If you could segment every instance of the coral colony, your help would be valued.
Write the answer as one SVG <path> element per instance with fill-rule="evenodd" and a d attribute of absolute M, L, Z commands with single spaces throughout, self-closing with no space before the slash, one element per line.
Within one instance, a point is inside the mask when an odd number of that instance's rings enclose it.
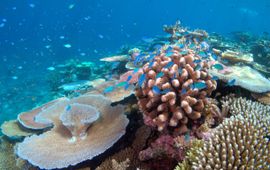
<path fill-rule="evenodd" d="M 97 67 L 90 63 L 72 62 L 61 67 L 61 73 L 56 71 L 60 68 L 50 69 L 53 73 L 53 89 L 61 94 L 65 91 L 68 96 L 59 98 L 25 112 L 18 114 L 17 120 L 7 121 L 0 127 L 5 137 L 1 137 L 0 169 L 57 169 L 66 168 L 79 169 L 83 168 L 103 170 L 146 169 L 165 170 L 174 169 L 178 170 L 245 169 L 270 169 L 270 145 L 269 141 L 270 113 L 269 101 L 270 81 L 255 68 L 268 71 L 254 63 L 253 55 L 224 48 L 224 44 L 217 37 L 209 35 L 204 30 L 190 30 L 184 28 L 178 20 L 174 26 L 164 26 L 164 31 L 169 34 L 160 39 L 147 40 L 148 46 L 144 45 L 141 49 L 133 47 L 114 56 L 105 57 L 100 60 L 106 63 L 108 67 L 100 68 L 100 74 L 91 67 Z M 58 82 L 56 77 L 68 75 L 69 68 L 73 68 L 71 73 L 77 75 L 67 78 L 62 84 Z"/>

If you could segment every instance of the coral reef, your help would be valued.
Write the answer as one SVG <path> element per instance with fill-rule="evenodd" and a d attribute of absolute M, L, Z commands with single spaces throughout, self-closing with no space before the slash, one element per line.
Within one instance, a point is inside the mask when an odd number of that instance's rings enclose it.
<path fill-rule="evenodd" d="M 86 93 L 87 94 L 101 94 L 110 99 L 113 103 L 122 101 L 126 98 L 127 98 L 133 94 L 134 94 L 134 85 L 130 84 L 128 88 L 124 88 L 118 85 L 118 84 L 122 83 L 120 81 L 112 80 L 111 81 L 107 81 L 97 86 L 93 89 Z M 109 88 L 113 89 L 108 92 L 105 90 Z"/>
<path fill-rule="evenodd" d="M 15 157 L 13 148 L 14 144 L 8 142 L 5 138 L 1 137 L 0 138 L 0 169 L 3 170 L 20 170 L 20 168 L 16 166 L 16 157 Z"/>
<path fill-rule="evenodd" d="M 128 120 L 124 114 L 124 107 L 120 105 L 113 107 L 111 106 L 111 102 L 106 98 L 100 95 L 84 95 L 70 100 L 63 100 L 48 108 L 39 114 L 38 121 L 53 122 L 54 128 L 40 135 L 35 135 L 26 138 L 23 142 L 18 144 L 16 152 L 19 157 L 28 161 L 32 164 L 40 168 L 45 169 L 62 168 L 77 164 L 81 162 L 92 158 L 102 153 L 112 146 L 125 132 L 125 129 L 128 123 Z M 96 108 L 100 114 L 100 118 L 96 121 L 97 112 L 91 108 L 75 108 L 76 111 L 83 112 L 77 116 L 73 116 L 73 111 L 69 112 L 73 105 L 74 104 L 78 104 L 91 106 Z M 70 122 L 79 123 L 78 125 L 75 125 L 77 132 L 86 132 L 78 138 L 73 138 L 71 128 L 65 126 L 66 122 L 68 125 L 73 124 Z M 90 114 L 95 118 L 91 119 L 85 124 L 85 120 L 78 120 L 83 117 Z M 89 126 L 89 122 L 92 122 L 96 120 L 88 129 L 84 128 Z M 68 118 L 62 118 L 65 116 L 71 116 Z M 93 110 L 95 113 L 91 114 Z M 65 121 L 63 124 L 61 120 Z M 77 135 L 81 133 L 74 133 Z M 62 113 L 66 111 L 67 113 Z M 71 119 L 76 119 L 71 121 Z M 82 126 L 82 124 L 86 125 Z"/>
<path fill-rule="evenodd" d="M 100 59 L 100 61 L 112 62 L 116 62 L 121 61 L 119 62 L 128 61 L 129 60 L 129 56 L 127 55 L 118 55 L 114 56 L 111 56 Z"/>
<path fill-rule="evenodd" d="M 270 106 L 267 106 L 260 103 L 249 100 L 245 99 L 247 98 L 238 97 L 238 98 L 231 94 L 232 95 L 225 96 L 222 101 L 222 107 L 224 108 L 228 108 L 228 110 L 229 114 L 234 115 L 241 115 L 245 118 L 248 118 L 256 123 L 260 124 L 264 130 L 263 131 L 264 136 L 269 136 L 270 134 Z"/>
<path fill-rule="evenodd" d="M 235 80 L 235 81 L 234 85 L 239 86 L 253 92 L 260 93 L 266 92 L 270 91 L 270 81 L 262 75 L 257 71 L 248 66 L 240 66 L 236 65 L 234 66 L 229 66 L 229 69 L 233 71 L 229 72 L 223 73 L 217 70 L 213 69 L 210 69 L 209 72 L 211 75 L 219 77 L 219 79 L 226 81 Z"/>
<path fill-rule="evenodd" d="M 129 170 L 138 169 L 136 168 L 145 169 L 146 166 L 141 162 L 139 161 L 138 157 L 139 151 L 140 151 L 145 147 L 147 140 L 149 137 L 151 133 L 151 132 L 150 128 L 144 125 L 143 125 L 136 131 L 135 138 L 133 141 L 131 146 L 123 149 L 117 153 L 108 158 L 104 161 L 102 163 L 97 169 L 98 170 L 104 170 L 113 169 L 113 160 L 117 161 L 118 162 L 125 162 L 128 158 L 129 162 L 129 165 L 127 169 Z"/>
<path fill-rule="evenodd" d="M 234 64 L 237 63 L 250 63 L 254 61 L 253 59 L 253 55 L 250 53 L 242 53 L 229 50 L 227 50 L 223 52 L 220 51 L 216 49 L 213 49 L 214 52 L 218 55 L 220 55 L 221 59 L 226 60 Z"/>
<path fill-rule="evenodd" d="M 270 158 L 269 160 L 270 145 L 268 141 L 263 136 L 263 128 L 260 127 L 260 122 L 255 123 L 249 119 L 245 119 L 240 115 L 236 117 L 232 117 L 229 119 L 224 121 L 220 126 L 216 128 L 214 133 L 210 140 L 205 142 L 203 148 L 197 149 L 195 155 L 191 156 L 192 160 L 191 169 L 205 170 L 210 169 L 270 169 Z"/>
<path fill-rule="evenodd" d="M 266 93 L 253 93 L 251 94 L 253 98 L 254 98 L 258 101 L 264 104 L 269 105 L 270 105 L 270 92 Z"/>
<path fill-rule="evenodd" d="M 207 101 L 206 97 L 210 95 L 216 88 L 216 81 L 212 80 L 210 75 L 208 73 L 209 64 L 206 60 L 202 60 L 201 57 L 192 50 L 188 49 L 184 50 L 177 46 L 169 47 L 158 55 L 156 55 L 153 61 L 143 66 L 143 70 L 139 78 L 139 83 L 142 84 L 141 88 L 137 88 L 136 93 L 135 93 L 138 99 L 139 106 L 144 115 L 145 124 L 155 127 L 160 131 L 163 131 L 172 128 L 179 134 L 184 133 L 188 130 L 188 124 L 197 123 L 203 117 L 202 112 Z"/>
<path fill-rule="evenodd" d="M 51 124 L 41 123 L 36 122 L 34 117 L 44 110 L 65 98 L 59 98 L 57 99 L 56 99 L 44 104 L 29 111 L 18 114 L 17 119 L 22 126 L 29 129 L 36 130 L 41 130 L 52 126 Z"/>
<path fill-rule="evenodd" d="M 26 129 L 22 129 L 19 125 L 18 121 L 14 120 L 10 120 L 12 121 L 5 121 L 1 126 L 1 130 L 4 135 L 11 139 L 19 139 L 34 134 L 34 132 L 30 132 L 32 131 Z"/>

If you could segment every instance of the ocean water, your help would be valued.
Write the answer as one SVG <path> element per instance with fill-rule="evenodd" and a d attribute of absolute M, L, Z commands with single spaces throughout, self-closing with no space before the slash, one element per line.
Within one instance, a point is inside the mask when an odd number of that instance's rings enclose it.
<path fill-rule="evenodd" d="M 47 68 L 55 65 L 60 64 L 69 59 L 76 59 L 95 62 L 98 63 L 100 58 L 116 53 L 121 46 L 134 44 L 140 41 L 144 38 L 149 38 L 164 34 L 161 27 L 165 24 L 173 24 L 176 20 L 180 20 L 184 25 L 192 29 L 198 28 L 206 30 L 208 32 L 215 32 L 220 34 L 226 36 L 235 31 L 247 31 L 253 34 L 261 34 L 270 32 L 270 24 L 269 20 L 270 12 L 270 1 L 266 0 L 229 0 L 225 1 L 217 0 L 170 0 L 166 1 L 158 0 L 141 0 L 133 1 L 117 0 L 113 1 L 99 0 L 84 0 L 76 1 L 68 0 L 48 1 L 28 0 L 2 0 L 0 6 L 0 101 L 0 122 L 6 120 L 15 118 L 18 113 L 22 111 L 27 110 L 37 105 L 53 98 L 46 78 L 48 74 Z"/>

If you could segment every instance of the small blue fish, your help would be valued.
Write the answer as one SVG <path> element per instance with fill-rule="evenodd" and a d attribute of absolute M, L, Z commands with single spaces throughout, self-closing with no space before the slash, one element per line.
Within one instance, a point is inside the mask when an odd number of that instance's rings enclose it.
<path fill-rule="evenodd" d="M 174 62 L 173 63 L 172 61 L 168 63 L 164 68 L 171 68 L 169 67 L 173 66 Z"/>
<path fill-rule="evenodd" d="M 127 83 L 128 85 L 128 83 L 124 81 L 119 83 L 115 86 L 118 87 L 122 87 L 126 85 Z"/>
<path fill-rule="evenodd" d="M 69 105 L 67 106 L 66 106 L 65 110 L 68 111 L 72 110 L 71 109 L 71 106 Z"/>
<path fill-rule="evenodd" d="M 214 54 L 212 54 L 212 58 L 216 61 L 218 60 L 218 56 Z"/>
<path fill-rule="evenodd" d="M 166 55 L 166 57 L 169 57 L 173 55 L 174 53 L 170 51 L 171 52 L 167 52 Z"/>
<path fill-rule="evenodd" d="M 231 79 L 233 80 L 229 80 L 227 83 L 228 86 L 234 86 L 236 81 L 236 79 Z"/>
<path fill-rule="evenodd" d="M 155 57 L 155 55 L 154 54 L 150 54 L 150 55 L 147 59 L 147 61 L 152 61 Z"/>
<path fill-rule="evenodd" d="M 190 134 L 188 133 L 184 135 L 184 138 L 186 142 L 189 142 L 190 140 Z"/>
<path fill-rule="evenodd" d="M 176 78 L 176 74 L 175 72 L 172 79 L 175 79 Z"/>
<path fill-rule="evenodd" d="M 182 93 L 183 95 L 187 93 L 187 90 L 183 88 L 181 91 L 181 95 Z"/>
<path fill-rule="evenodd" d="M 195 48 L 197 46 L 193 43 L 192 43 L 188 46 L 191 48 Z"/>
<path fill-rule="evenodd" d="M 156 78 L 159 78 L 163 76 L 164 74 L 165 73 L 161 72 L 157 74 Z"/>
<path fill-rule="evenodd" d="M 179 74 L 182 74 L 182 68 L 179 68 L 178 71 Z"/>
<path fill-rule="evenodd" d="M 201 62 L 201 60 L 199 59 L 197 59 L 193 61 L 196 65 L 197 64 Z"/>
<path fill-rule="evenodd" d="M 206 88 L 206 86 L 207 88 L 206 83 L 202 82 L 195 82 L 194 84 L 193 82 L 192 89 L 198 88 L 196 89 L 200 89 L 199 90 Z"/>
<path fill-rule="evenodd" d="M 185 47 L 184 44 L 179 44 L 179 46 L 178 44 L 179 48 L 184 48 Z"/>
<path fill-rule="evenodd" d="M 203 51 L 201 51 L 197 54 L 203 58 L 206 58 L 207 56 L 205 52 Z"/>
<path fill-rule="evenodd" d="M 152 68 L 152 67 L 154 63 L 154 61 L 150 62 L 148 67 L 151 68 Z"/>
<path fill-rule="evenodd" d="M 172 50 L 173 49 L 170 45 L 166 50 L 166 53 Z"/>
<path fill-rule="evenodd" d="M 161 94 L 161 91 L 158 86 L 153 86 L 152 90 L 153 90 L 154 93 L 158 95 Z"/>
<path fill-rule="evenodd" d="M 183 55 L 187 55 L 188 53 L 188 51 L 181 51 L 180 54 Z"/>
<path fill-rule="evenodd" d="M 215 64 L 211 67 L 213 67 L 218 70 L 223 70 L 225 68 L 220 64 Z"/>
<path fill-rule="evenodd" d="M 211 79 L 216 81 L 217 80 L 220 78 L 216 76 L 212 76 L 212 78 Z"/>
<path fill-rule="evenodd" d="M 124 88 L 126 91 L 129 87 L 129 84 L 127 83 Z"/>
<path fill-rule="evenodd" d="M 229 63 L 229 60 L 225 59 L 222 59 L 222 63 L 227 64 Z"/>
<path fill-rule="evenodd" d="M 139 78 L 138 83 L 139 87 L 143 87 L 142 86 L 146 78 L 146 74 L 142 74 Z"/>
<path fill-rule="evenodd" d="M 132 75 L 129 75 L 126 81 L 128 82 L 132 79 Z"/>
<path fill-rule="evenodd" d="M 138 72 L 139 70 L 139 68 L 135 68 L 133 71 L 133 74 Z"/>
<path fill-rule="evenodd" d="M 171 89 L 166 89 L 162 91 L 161 90 L 161 94 L 165 94 L 171 91 Z"/>
<path fill-rule="evenodd" d="M 193 69 L 196 70 L 194 71 L 201 70 L 201 68 L 202 68 L 200 64 L 196 65 L 197 66 Z"/>
<path fill-rule="evenodd" d="M 106 88 L 105 88 L 103 92 L 105 94 L 112 92 L 114 90 L 114 86 L 110 86 Z"/>

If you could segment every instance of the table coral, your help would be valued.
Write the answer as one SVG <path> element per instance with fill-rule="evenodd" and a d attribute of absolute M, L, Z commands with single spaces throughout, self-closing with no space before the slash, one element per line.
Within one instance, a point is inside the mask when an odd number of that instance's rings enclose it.
<path fill-rule="evenodd" d="M 39 114 L 42 110 L 46 109 L 54 104 L 59 101 L 63 99 L 64 98 L 58 98 L 35 108 L 29 111 L 18 114 L 17 119 L 22 126 L 29 129 L 36 130 L 41 130 L 53 126 L 49 123 L 39 123 L 35 121 L 35 116 Z"/>
<path fill-rule="evenodd" d="M 112 107 L 110 100 L 100 95 L 82 95 L 82 96 L 68 100 L 64 100 L 55 104 L 54 106 L 50 107 L 48 111 L 44 110 L 39 118 L 41 120 L 53 122 L 54 128 L 40 135 L 35 135 L 28 137 L 21 143 L 19 143 L 16 152 L 19 157 L 28 161 L 32 164 L 42 169 L 47 169 L 64 168 L 71 165 L 75 165 L 86 160 L 88 160 L 102 153 L 112 146 L 125 132 L 125 129 L 128 123 L 128 120 L 124 114 L 124 106 L 120 105 Z M 68 122 L 66 119 L 62 118 L 64 125 L 58 116 L 66 116 L 70 115 L 62 113 L 68 110 L 77 103 L 83 105 L 88 105 L 96 108 L 100 114 L 100 118 L 96 121 L 97 113 L 92 114 L 94 118 L 84 125 L 87 126 L 87 132 L 83 131 L 78 131 L 87 133 L 81 138 L 77 138 L 77 140 L 72 140 L 73 136 L 69 129 L 64 124 Z M 79 125 L 75 127 L 81 127 L 81 122 L 84 122 L 85 114 L 79 114 L 78 117 L 71 116 L 69 120 L 74 118 L 73 122 L 78 123 L 77 119 L 81 118 Z M 81 112 L 86 112 L 89 116 L 89 109 L 75 109 Z M 90 127 L 88 123 L 94 120 L 96 120 Z"/>
<path fill-rule="evenodd" d="M 177 46 L 169 47 L 154 58 L 153 62 L 145 64 L 139 79 L 139 84 L 143 76 L 145 77 L 142 84 L 141 88 L 137 88 L 136 93 L 140 109 L 144 115 L 144 120 L 146 124 L 155 127 L 160 131 L 163 131 L 171 127 L 180 134 L 186 132 L 188 128 L 187 125 L 199 120 L 203 116 L 202 113 L 206 101 L 206 97 L 210 95 L 217 85 L 216 81 L 212 80 L 210 75 L 208 73 L 209 64 L 206 60 L 202 60 L 201 57 L 192 50 L 184 50 Z"/>
<path fill-rule="evenodd" d="M 270 91 L 270 81 L 257 71 L 248 66 L 240 66 L 236 65 L 234 66 L 229 66 L 228 68 L 233 71 L 231 72 L 226 72 L 226 73 L 219 71 L 215 69 L 210 69 L 209 71 L 211 75 L 219 77 L 219 79 L 226 81 L 235 80 L 235 81 L 234 85 L 239 86 L 248 90 L 252 92 L 261 93 Z"/>
<path fill-rule="evenodd" d="M 12 120 L 10 121 L 5 121 L 1 126 L 1 130 L 4 135 L 12 139 L 20 139 L 24 137 L 29 136 L 35 133 L 33 131 L 31 132 L 30 130 L 21 128 L 19 124 L 16 120 Z"/>

